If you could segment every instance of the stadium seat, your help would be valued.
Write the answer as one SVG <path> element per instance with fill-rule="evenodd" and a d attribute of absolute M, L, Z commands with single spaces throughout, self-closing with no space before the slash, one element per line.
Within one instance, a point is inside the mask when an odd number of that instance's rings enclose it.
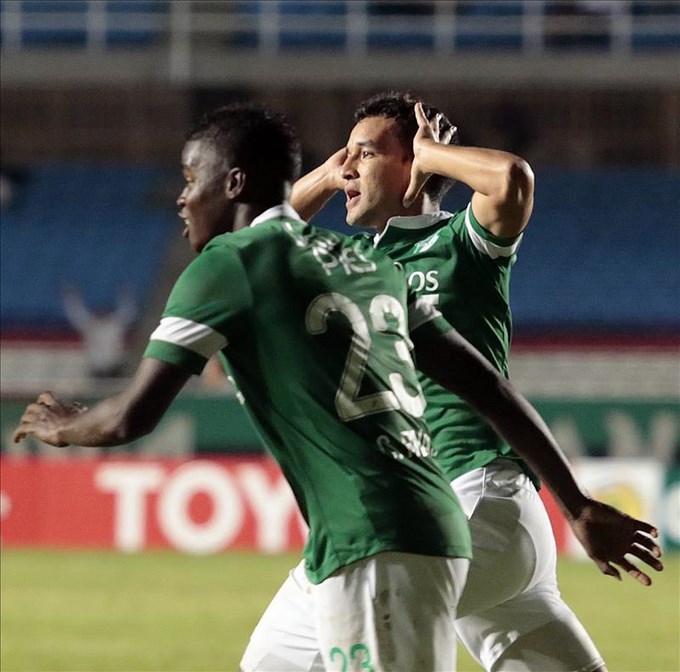
<path fill-rule="evenodd" d="M 680 232 L 677 226 L 677 175 L 669 172 L 649 170 L 594 170 L 581 173 L 536 170 L 540 187 L 537 191 L 535 209 L 514 270 L 512 288 L 513 312 L 518 329 L 563 329 L 589 331 L 677 331 L 680 327 L 680 274 L 677 269 L 677 253 L 680 248 Z"/>
<path fill-rule="evenodd" d="M 680 236 L 677 224 L 677 174 L 652 170 L 598 170 L 575 172 L 535 168 L 540 185 L 532 218 L 513 271 L 512 294 L 514 319 L 518 331 L 564 330 L 586 332 L 680 330 L 680 275 L 676 267 Z M 150 168 L 82 163 L 50 163 L 34 167 L 18 204 L 2 213 L 1 239 L 0 290 L 3 329 L 62 329 L 66 324 L 59 290 L 66 284 L 80 287 L 89 306 L 104 309 L 114 306 L 120 288 L 129 287 L 142 302 L 156 279 L 164 253 L 177 230 L 172 202 L 165 210 L 148 206 L 152 191 L 169 177 L 164 171 Z M 344 200 L 337 196 L 313 222 L 346 231 Z M 443 206 L 451 211 L 463 207 L 470 195 L 460 185 L 447 196 Z"/>
<path fill-rule="evenodd" d="M 51 163 L 34 168 L 25 187 L 26 192 L 16 206 L 3 211 L 0 230 L 2 254 L 0 269 L 0 301 L 3 330 L 60 330 L 66 327 L 60 290 L 71 284 L 81 290 L 87 304 L 94 309 L 106 310 L 116 306 L 118 293 L 124 288 L 130 289 L 140 302 L 144 300 L 153 284 L 175 227 L 174 214 L 170 203 L 167 210 L 150 207 L 147 203 L 151 191 L 166 178 L 166 172 L 156 169 L 114 165 Z"/>
<path fill-rule="evenodd" d="M 347 39 L 345 27 L 346 3 L 331 1 L 321 3 L 309 1 L 290 0 L 279 5 L 281 27 L 279 41 L 281 48 L 290 50 L 305 49 L 323 50 L 344 48 Z M 318 29 L 314 27 L 316 19 L 329 19 L 327 26 Z"/>
<path fill-rule="evenodd" d="M 130 48 L 148 46 L 158 39 L 163 30 L 168 10 L 168 3 L 161 0 L 115 0 L 115 2 L 109 0 L 106 4 L 106 10 L 109 15 L 109 23 L 115 25 L 116 16 L 132 15 L 146 18 L 147 22 L 132 28 L 117 28 L 109 27 L 106 33 L 106 42 L 109 47 L 119 47 Z"/>

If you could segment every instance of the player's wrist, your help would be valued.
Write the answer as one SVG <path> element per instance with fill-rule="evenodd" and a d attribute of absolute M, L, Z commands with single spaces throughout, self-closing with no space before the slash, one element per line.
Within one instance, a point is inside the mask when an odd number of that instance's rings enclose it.
<path fill-rule="evenodd" d="M 50 440 L 47 442 L 57 447 L 64 447 L 69 446 L 70 442 L 67 438 L 67 431 L 65 427 L 61 426 L 56 426 L 51 433 Z"/>
<path fill-rule="evenodd" d="M 414 149 L 414 162 L 417 162 L 418 168 L 421 172 L 429 175 L 434 174 L 439 174 L 441 170 L 440 161 L 438 162 L 439 153 L 442 148 L 449 147 L 442 145 L 432 138 L 423 138 Z"/>
<path fill-rule="evenodd" d="M 294 193 L 303 191 L 309 194 L 314 194 L 317 196 L 329 196 L 334 194 L 338 189 L 339 176 L 333 173 L 338 171 L 326 163 L 321 165 L 307 175 L 296 182 L 293 192 Z"/>
<path fill-rule="evenodd" d="M 342 178 L 340 170 L 337 166 L 329 166 L 325 172 L 321 182 L 321 185 L 325 193 L 332 195 L 344 188 L 344 181 Z"/>
<path fill-rule="evenodd" d="M 587 494 L 580 490 L 570 494 L 569 497 L 562 498 L 562 507 L 563 511 L 568 518 L 573 521 L 577 521 L 587 515 L 589 507 L 592 503 L 591 499 Z"/>

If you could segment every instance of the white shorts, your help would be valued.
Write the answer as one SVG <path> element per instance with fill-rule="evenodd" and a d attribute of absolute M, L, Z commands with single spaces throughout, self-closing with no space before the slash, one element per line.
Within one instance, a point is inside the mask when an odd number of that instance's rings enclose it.
<path fill-rule="evenodd" d="M 556 547 L 549 518 L 533 484 L 516 463 L 510 460 L 500 459 L 485 467 L 475 470 L 453 481 L 452 486 L 469 520 L 473 546 L 473 559 L 459 604 L 456 628 L 460 641 L 486 670 L 525 669 L 518 661 L 524 659 L 528 669 L 589 672 L 604 664 L 602 658 L 583 627 L 561 597 L 556 583 Z M 503 657 L 512 658 L 513 663 L 504 662 Z"/>
<path fill-rule="evenodd" d="M 492 672 L 504 669 L 573 672 L 591 672 L 603 664 L 602 658 L 581 624 L 561 598 L 556 583 L 556 547 L 547 513 L 531 481 L 513 461 L 499 460 L 456 479 L 452 484 L 470 521 L 474 556 L 458 606 L 458 618 L 455 625 L 459 639 L 485 669 Z M 301 564 L 291 572 L 254 631 L 242 662 L 244 672 L 281 672 L 285 671 L 318 672 L 325 670 L 316 633 L 311 588 Z"/>
<path fill-rule="evenodd" d="M 469 566 L 468 560 L 433 557 L 405 553 L 385 552 L 352 564 L 338 571 L 320 584 L 314 585 L 307 580 L 302 563 L 291 572 L 255 629 L 241 663 L 243 672 L 302 672 L 372 670 L 390 672 L 425 670 L 448 672 L 455 670 L 456 642 L 454 623 L 456 606 Z"/>

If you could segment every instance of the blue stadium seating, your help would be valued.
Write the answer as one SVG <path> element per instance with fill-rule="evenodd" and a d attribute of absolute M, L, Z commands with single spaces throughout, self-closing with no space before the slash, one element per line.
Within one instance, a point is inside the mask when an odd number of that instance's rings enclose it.
<path fill-rule="evenodd" d="M 50 28 L 38 29 L 27 27 L 22 32 L 22 44 L 33 47 L 53 46 L 85 47 L 87 36 L 86 19 L 87 4 L 86 0 L 60 1 L 31 0 L 22 2 L 22 10 L 28 20 L 34 14 L 50 13 L 56 17 L 65 21 L 69 25 L 60 25 L 60 21 Z"/>
<path fill-rule="evenodd" d="M 455 39 L 455 44 L 458 49 L 467 50 L 520 50 L 522 46 L 522 31 L 521 20 L 524 10 L 524 4 L 515 0 L 505 0 L 501 2 L 470 2 L 460 3 L 457 7 L 457 15 L 462 20 Z M 468 28 L 462 23 L 467 19 L 481 19 L 495 17 L 494 33 L 488 32 L 488 25 L 485 31 L 471 24 Z"/>
<path fill-rule="evenodd" d="M 23 0 L 19 6 L 23 16 L 21 21 L 26 24 L 21 31 L 21 43 L 23 47 L 30 48 L 56 47 L 83 48 L 87 45 L 88 35 L 88 0 Z M 165 28 L 163 20 L 169 8 L 167 0 L 100 0 L 109 23 L 104 36 L 106 46 L 111 48 L 122 47 L 141 47 L 150 45 L 160 36 Z M 131 27 L 119 28 L 116 24 L 117 17 L 131 17 L 141 17 L 140 21 L 134 22 Z M 51 25 L 43 19 L 40 28 L 33 27 L 33 18 L 39 15 L 55 17 Z M 0 10 L 4 13 L 8 8 L 4 0 L 0 5 Z"/>
<path fill-rule="evenodd" d="M 329 1 L 321 3 L 295 0 L 289 0 L 279 5 L 281 14 L 280 19 L 282 26 L 279 38 L 281 46 L 286 49 L 343 49 L 346 43 L 345 18 L 347 8 L 344 2 Z M 317 30 L 301 31 L 296 28 L 296 22 L 319 16 L 334 17 L 335 28 L 328 30 Z"/>
<path fill-rule="evenodd" d="M 80 290 L 87 305 L 94 309 L 107 310 L 115 307 L 119 292 L 129 288 L 140 303 L 146 299 L 173 233 L 180 231 L 170 202 L 166 210 L 152 204 L 153 190 L 166 183 L 166 172 L 157 169 L 112 165 L 50 163 L 34 168 L 11 208 L 3 210 L 0 231 L 0 302 L 3 330 L 60 330 L 66 327 L 61 293 L 65 286 L 74 286 Z"/>
<path fill-rule="evenodd" d="M 513 270 L 512 299 L 517 332 L 573 331 L 578 333 L 607 332 L 642 334 L 649 332 L 680 332 L 680 219 L 680 174 L 655 170 L 597 170 L 579 173 L 535 168 L 537 184 L 536 208 Z M 60 291 L 67 283 L 82 288 L 86 302 L 96 308 L 112 307 L 121 288 L 129 287 L 143 302 L 157 277 L 163 255 L 179 229 L 171 201 L 166 209 L 148 204 L 155 188 L 167 187 L 176 176 L 157 169 L 112 165 L 52 163 L 36 167 L 15 206 L 3 212 L 0 233 L 0 292 L 3 329 L 61 329 L 65 327 Z M 346 231 L 344 201 L 339 194 L 313 223 Z M 470 193 L 459 184 L 447 197 L 443 206 L 454 211 L 466 204 Z"/>
<path fill-rule="evenodd" d="M 143 25 L 137 25 L 134 29 L 108 28 L 106 35 L 107 46 L 114 48 L 130 48 L 147 46 L 157 41 L 164 28 L 164 16 L 168 11 L 168 4 L 162 0 L 117 0 L 113 2 L 109 0 L 106 8 L 112 20 L 121 15 L 144 15 L 151 17 L 151 21 Z"/>
<path fill-rule="evenodd" d="M 535 210 L 520 249 L 510 285 L 516 333 L 566 332 L 585 333 L 680 333 L 680 216 L 680 174 L 658 170 L 597 170 L 573 172 L 535 167 L 537 188 Z M 352 232 L 344 223 L 344 197 L 334 198 L 314 222 L 345 232 Z M 453 211 L 463 208 L 469 199 L 469 192 L 458 184 L 445 199 L 444 208 Z"/>
<path fill-rule="evenodd" d="M 680 271 L 678 267 L 680 248 L 680 174 L 651 170 L 621 170 L 574 172 L 536 170 L 537 188 L 535 210 L 513 271 L 512 295 L 515 321 L 519 330 L 533 329 L 647 332 L 680 330 Z"/>
<path fill-rule="evenodd" d="M 276 43 L 282 51 L 342 51 L 350 45 L 347 17 L 353 0 L 279 0 L 276 4 L 271 0 L 230 0 L 221 6 L 236 17 L 253 19 L 252 25 L 229 28 L 225 23 L 224 41 L 231 46 L 257 50 L 271 37 L 272 23 L 259 20 L 269 12 L 276 12 L 274 26 Z M 455 4 L 456 20 L 451 23 L 453 46 L 464 51 L 520 51 L 524 48 L 523 19 L 527 4 L 519 0 L 469 0 Z M 438 21 L 448 21 L 438 16 L 434 3 L 423 0 L 391 2 L 372 2 L 366 3 L 366 34 L 360 36 L 370 51 L 399 50 L 433 50 L 440 45 L 436 37 Z M 85 0 L 21 0 L 17 6 L 21 12 L 19 35 L 12 38 L 27 49 L 64 48 L 82 49 L 88 47 L 88 13 L 92 6 Z M 107 48 L 141 48 L 168 40 L 170 0 L 99 0 L 97 7 L 102 11 L 107 21 L 103 39 Z M 631 47 L 640 52 L 674 50 L 680 49 L 680 4 L 674 0 L 635 0 L 629 5 L 631 12 Z M 591 13 L 601 24 L 601 30 L 569 34 L 546 35 L 545 45 L 548 50 L 609 50 L 612 45 L 610 22 L 604 11 Z M 545 16 L 578 14 L 585 11 L 576 4 L 565 0 L 551 0 L 540 5 Z M 7 0 L 0 0 L 0 14 L 5 23 L 5 12 L 9 11 Z M 191 6 L 196 15 L 201 13 L 200 2 Z M 0 31 L 0 39 L 6 39 L 4 31 Z"/>

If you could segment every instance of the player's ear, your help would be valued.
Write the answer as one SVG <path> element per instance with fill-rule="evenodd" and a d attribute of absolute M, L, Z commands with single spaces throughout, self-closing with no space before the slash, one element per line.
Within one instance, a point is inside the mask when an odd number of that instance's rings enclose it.
<path fill-rule="evenodd" d="M 244 170 L 238 167 L 230 169 L 225 178 L 225 194 L 229 199 L 234 200 L 238 198 L 244 191 L 246 183 L 246 174 Z"/>

